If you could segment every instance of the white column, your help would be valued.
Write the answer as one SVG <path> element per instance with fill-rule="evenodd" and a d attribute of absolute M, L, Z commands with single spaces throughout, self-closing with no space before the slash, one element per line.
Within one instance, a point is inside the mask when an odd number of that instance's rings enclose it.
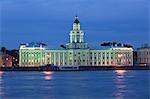
<path fill-rule="evenodd" d="M 42 51 L 40 51 L 40 64 L 42 67 Z"/>
<path fill-rule="evenodd" d="M 98 53 L 97 51 L 96 54 L 96 59 L 97 67 L 99 62 L 98 59 L 99 61 Z"/>
<path fill-rule="evenodd" d="M 65 64 L 64 59 L 65 61 L 65 54 L 64 56 L 65 53 L 63 51 L 63 67 Z"/>
<path fill-rule="evenodd" d="M 60 58 L 60 51 L 58 54 L 58 65 L 60 66 L 61 59 Z"/>
<path fill-rule="evenodd" d="M 94 64 L 95 58 L 94 57 L 94 53 L 96 52 L 92 52 L 92 67 Z"/>
<path fill-rule="evenodd" d="M 53 59 L 54 63 L 52 64 L 56 65 L 56 61 L 55 56 L 56 58 L 56 52 L 54 52 L 54 58 L 53 56 L 54 61 Z"/>
<path fill-rule="evenodd" d="M 19 66 L 22 66 L 22 57 L 21 59 L 22 55 L 22 52 L 20 48 L 19 53 Z"/>
<path fill-rule="evenodd" d="M 72 35 L 72 31 L 70 34 L 70 43 L 72 43 L 72 39 L 73 39 Z"/>
<path fill-rule="evenodd" d="M 75 42 L 77 42 L 77 37 L 78 36 L 74 35 Z"/>

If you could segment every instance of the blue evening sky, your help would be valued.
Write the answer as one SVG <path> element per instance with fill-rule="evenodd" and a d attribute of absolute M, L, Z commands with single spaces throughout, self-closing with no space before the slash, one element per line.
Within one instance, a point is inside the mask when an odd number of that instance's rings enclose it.
<path fill-rule="evenodd" d="M 116 41 L 114 42 L 126 43 L 134 45 L 136 48 L 141 46 L 141 44 L 150 42 L 149 39 L 150 35 L 148 29 L 148 4 L 149 0 L 0 0 L 1 5 L 1 27 L 0 36 L 1 46 L 5 46 L 9 49 L 19 48 L 19 43 L 34 42 L 42 42 L 47 44 L 49 48 L 59 48 L 60 44 L 66 44 L 69 40 L 69 33 L 72 28 L 73 21 L 76 14 L 78 15 L 81 24 L 81 28 L 85 33 L 85 39 L 87 43 L 91 46 L 89 47 L 98 48 L 99 44 L 103 42 Z"/>

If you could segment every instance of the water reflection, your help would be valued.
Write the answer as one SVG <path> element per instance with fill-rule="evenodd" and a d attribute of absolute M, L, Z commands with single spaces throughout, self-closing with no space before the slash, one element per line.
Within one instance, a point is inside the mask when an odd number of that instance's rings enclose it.
<path fill-rule="evenodd" d="M 2 97 L 4 93 L 3 92 L 2 87 L 3 89 L 2 85 L 3 81 L 2 79 L 2 76 L 4 72 L 0 71 L 0 97 Z"/>
<path fill-rule="evenodd" d="M 52 93 L 53 89 L 52 86 L 53 88 L 51 80 L 53 79 L 53 72 L 49 71 L 45 71 L 41 73 L 45 74 L 44 75 L 44 79 L 46 82 L 44 82 L 42 88 L 44 88 L 42 89 L 46 91 L 45 92 L 44 94 L 46 95 L 42 96 L 42 99 L 54 99 L 54 97 Z M 48 81 L 49 82 L 47 82 L 47 81 Z"/>
<path fill-rule="evenodd" d="M 1 75 L 5 72 L 2 71 L 0 71 L 0 75 Z"/>
<path fill-rule="evenodd" d="M 126 87 L 126 83 L 125 74 L 127 71 L 125 70 L 115 70 L 116 76 L 115 80 L 116 88 L 115 95 L 115 99 L 125 99 L 124 95 L 125 95 L 127 85 Z"/>
<path fill-rule="evenodd" d="M 49 71 L 44 71 L 43 73 L 45 74 L 44 79 L 47 80 L 52 80 L 52 76 L 53 72 Z"/>
<path fill-rule="evenodd" d="M 115 71 L 118 75 L 122 75 L 127 71 L 125 70 L 115 70 Z"/>

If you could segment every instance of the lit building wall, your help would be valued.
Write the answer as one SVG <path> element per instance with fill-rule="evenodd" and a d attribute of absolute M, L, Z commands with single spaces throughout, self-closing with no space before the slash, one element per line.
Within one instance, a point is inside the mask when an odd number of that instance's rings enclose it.
<path fill-rule="evenodd" d="M 9 54 L 0 53 L 0 66 L 6 66 L 11 67 L 12 65 L 12 56 L 8 55 Z"/>
<path fill-rule="evenodd" d="M 0 54 L 0 66 L 4 65 L 3 64 L 1 52 Z"/>
<path fill-rule="evenodd" d="M 27 44 L 24 44 L 20 46 L 19 55 L 19 61 L 20 59 L 19 64 L 21 66 L 39 66 L 46 65 L 45 62 L 46 64 L 45 60 L 46 62 L 45 55 L 45 47 L 41 46 L 42 45 L 36 46 L 27 46 Z"/>
<path fill-rule="evenodd" d="M 51 64 L 58 66 L 113 66 L 132 66 L 133 64 L 133 49 L 131 48 L 113 48 L 105 50 L 93 50 L 89 49 L 88 45 L 84 40 L 84 32 L 80 30 L 80 23 L 77 16 L 76 16 L 73 24 L 73 28 L 70 32 L 70 40 L 68 44 L 66 44 L 65 49 L 61 50 L 47 50 L 40 44 L 34 44 L 36 43 L 30 44 L 25 44 L 20 46 L 20 60 L 20 66 L 41 66 Z"/>
<path fill-rule="evenodd" d="M 87 49 L 83 50 L 79 49 L 63 50 L 46 50 L 46 56 L 45 54 L 46 63 L 44 64 L 51 64 L 59 66 L 132 66 L 133 64 L 133 58 L 132 49 L 130 48 L 125 48 L 125 51 L 124 48 L 118 48 L 120 49 L 116 49 L 100 50 L 93 50 Z"/>
<path fill-rule="evenodd" d="M 137 62 L 139 65 L 144 65 L 142 66 L 146 65 L 150 65 L 150 47 L 146 47 L 148 48 L 139 48 L 137 51 L 137 59 L 138 57 Z"/>
<path fill-rule="evenodd" d="M 115 65 L 118 65 L 123 66 L 121 65 L 126 66 L 133 66 L 133 49 L 131 48 L 113 48 L 111 49 L 115 51 Z"/>
<path fill-rule="evenodd" d="M 87 49 L 83 50 L 79 49 L 61 50 L 50 50 L 32 49 L 21 49 L 20 52 L 20 66 L 41 66 L 51 64 L 58 66 L 115 66 L 132 66 L 133 64 L 133 54 L 132 49 L 129 48 L 125 50 L 122 49 L 124 48 L 121 48 L 117 49 L 99 50 L 93 50 Z"/>
<path fill-rule="evenodd" d="M 109 49 L 107 50 L 91 50 L 90 53 L 90 65 L 95 66 L 109 66 L 114 65 L 116 64 L 112 61 L 115 59 L 114 52 L 115 51 Z"/>

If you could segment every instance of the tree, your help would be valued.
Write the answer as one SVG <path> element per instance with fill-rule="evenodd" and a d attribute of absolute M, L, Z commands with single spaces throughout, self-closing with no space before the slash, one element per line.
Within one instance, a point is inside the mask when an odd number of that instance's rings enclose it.
<path fill-rule="evenodd" d="M 62 45 L 59 46 L 63 48 L 66 49 L 66 46 Z"/>
<path fill-rule="evenodd" d="M 125 44 L 114 42 L 111 43 L 111 42 L 106 43 L 108 42 L 105 42 L 99 45 L 104 46 L 111 46 L 115 47 L 113 46 L 121 47 L 125 47 L 132 48 L 134 46 L 127 44 Z"/>
<path fill-rule="evenodd" d="M 5 47 L 1 47 L 1 49 L 2 53 L 6 53 L 6 48 Z"/>

